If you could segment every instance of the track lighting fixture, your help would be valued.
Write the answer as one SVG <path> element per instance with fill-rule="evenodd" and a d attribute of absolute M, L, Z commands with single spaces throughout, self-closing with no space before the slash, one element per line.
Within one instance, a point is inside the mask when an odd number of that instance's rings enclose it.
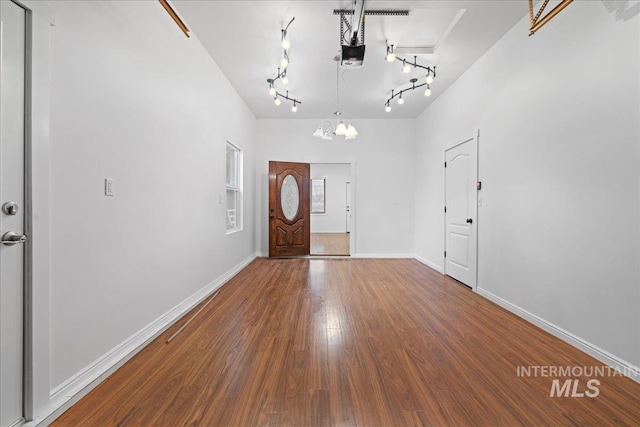
<path fill-rule="evenodd" d="M 285 28 L 281 30 L 281 45 L 284 49 L 283 53 L 283 57 L 280 63 L 280 68 L 277 69 L 277 75 L 273 78 L 268 78 L 267 82 L 269 85 L 269 92 L 270 96 L 274 97 L 274 104 L 277 106 L 281 105 L 283 99 L 293 102 L 293 105 L 291 109 L 292 113 L 296 113 L 298 109 L 298 105 L 303 103 L 301 101 L 292 97 L 289 97 L 289 90 L 284 94 L 277 89 L 276 83 L 279 79 L 285 86 L 289 84 L 288 71 L 288 67 L 290 63 L 290 55 L 288 51 L 291 47 L 291 43 L 287 37 L 287 32 L 289 27 L 295 18 L 294 16 Z"/>
<path fill-rule="evenodd" d="M 274 102 L 276 106 L 281 105 L 281 99 L 284 99 L 293 102 L 295 108 L 296 109 L 292 108 L 292 112 L 297 112 L 298 108 L 297 108 L 299 104 L 303 104 L 300 100 L 293 98 L 289 96 L 289 91 L 286 91 L 284 95 L 276 89 L 275 84 L 276 80 L 282 78 L 283 73 L 280 72 L 280 69 L 278 69 L 278 74 L 275 79 L 270 79 L 272 78 L 267 79 L 267 84 L 268 82 L 270 88 L 269 90 L 269 94 L 274 97 Z"/>
<path fill-rule="evenodd" d="M 390 112 L 391 110 L 390 105 L 390 101 L 398 97 L 397 103 L 400 105 L 404 104 L 403 93 L 417 89 L 426 86 L 426 88 L 424 92 L 424 96 L 427 97 L 431 96 L 431 91 L 430 86 L 427 82 L 417 85 L 418 80 L 417 78 L 413 78 L 410 80 L 411 86 L 405 89 L 400 90 L 399 92 L 395 92 L 395 90 L 392 90 L 391 95 L 385 102 L 385 111 Z"/>
<path fill-rule="evenodd" d="M 424 66 L 417 63 L 417 55 L 414 55 L 414 61 L 412 62 L 406 59 L 398 57 L 394 54 L 394 60 L 397 59 L 402 61 L 402 71 L 405 73 L 410 73 L 413 68 L 418 69 L 426 70 L 427 84 L 431 84 L 436 76 L 436 66 Z M 389 52 L 395 52 L 393 45 L 387 45 L 387 59 L 390 63 L 394 61 L 389 61 Z"/>
<path fill-rule="evenodd" d="M 405 73 L 410 73 L 413 69 L 426 70 L 425 82 L 416 86 L 417 78 L 413 78 L 410 80 L 411 86 L 398 92 L 394 90 L 391 91 L 391 96 L 385 101 L 385 111 L 390 112 L 391 110 L 390 101 L 398 97 L 397 103 L 400 105 L 404 104 L 403 93 L 405 92 L 414 90 L 426 86 L 424 93 L 424 97 L 430 97 L 432 93 L 430 85 L 434 82 L 436 75 L 436 66 L 424 66 L 417 63 L 417 56 L 414 56 L 414 61 L 412 62 L 396 56 L 393 58 L 402 61 L 402 71 Z M 389 62 L 389 55 L 391 52 L 395 52 L 393 45 L 387 44 L 387 59 Z"/>

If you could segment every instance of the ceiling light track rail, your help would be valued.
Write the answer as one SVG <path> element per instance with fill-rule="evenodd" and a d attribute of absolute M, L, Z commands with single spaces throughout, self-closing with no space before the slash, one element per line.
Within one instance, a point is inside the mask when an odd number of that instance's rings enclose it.
<path fill-rule="evenodd" d="M 417 56 L 414 56 L 414 61 L 412 62 L 408 60 L 401 57 L 396 57 L 397 60 L 402 62 L 402 71 L 406 73 L 410 72 L 412 68 L 407 68 L 407 66 L 419 69 L 427 70 L 427 76 L 431 75 L 434 79 L 436 76 L 436 66 L 424 66 L 417 63 Z M 408 69 L 410 71 L 405 71 Z"/>
<path fill-rule="evenodd" d="M 400 105 L 404 104 L 403 93 L 412 91 L 426 86 L 424 94 L 427 97 L 431 95 L 430 84 L 426 82 L 416 85 L 419 79 L 415 78 L 410 79 L 411 86 L 401 90 L 397 92 L 394 90 L 391 91 L 391 96 L 386 100 L 385 104 L 385 108 L 386 112 L 391 112 L 391 101 L 398 97 L 397 103 Z"/>

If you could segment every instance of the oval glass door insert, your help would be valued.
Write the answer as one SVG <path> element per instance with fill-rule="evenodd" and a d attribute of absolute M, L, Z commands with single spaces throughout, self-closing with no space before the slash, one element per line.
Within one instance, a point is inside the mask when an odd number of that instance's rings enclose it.
<path fill-rule="evenodd" d="M 281 193 L 280 197 L 282 210 L 287 220 L 291 221 L 296 218 L 299 207 L 299 188 L 296 179 L 291 175 L 287 175 L 284 180 L 281 187 Z"/>

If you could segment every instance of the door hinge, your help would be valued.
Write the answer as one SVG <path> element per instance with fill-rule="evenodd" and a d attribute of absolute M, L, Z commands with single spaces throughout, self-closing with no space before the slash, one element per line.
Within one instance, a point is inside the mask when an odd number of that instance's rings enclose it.
<path fill-rule="evenodd" d="M 445 169 L 447 166 L 447 162 L 445 162 L 444 165 Z"/>
<path fill-rule="evenodd" d="M 446 255 L 447 253 L 445 250 L 444 252 L 444 256 L 446 259 Z"/>
<path fill-rule="evenodd" d="M 444 208 L 444 211 L 446 214 L 447 210 L 446 205 Z"/>

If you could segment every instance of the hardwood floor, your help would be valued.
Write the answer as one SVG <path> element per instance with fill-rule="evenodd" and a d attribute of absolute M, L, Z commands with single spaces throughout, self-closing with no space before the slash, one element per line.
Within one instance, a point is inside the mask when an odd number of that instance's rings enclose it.
<path fill-rule="evenodd" d="M 345 256 L 350 256 L 349 243 L 350 235 L 347 233 L 311 233 L 311 255 L 322 255 Z"/>
<path fill-rule="evenodd" d="M 169 344 L 164 343 L 190 316 L 174 325 L 52 424 L 56 426 L 328 426 L 505 425 L 640 425 L 640 385 L 625 377 L 595 377 L 600 381 L 598 397 L 550 397 L 553 377 L 517 376 L 518 366 L 602 366 L 599 362 L 414 260 L 314 259 L 258 259 L 224 286 L 217 297 Z M 585 391 L 588 377 L 580 377 L 579 391 Z"/>

